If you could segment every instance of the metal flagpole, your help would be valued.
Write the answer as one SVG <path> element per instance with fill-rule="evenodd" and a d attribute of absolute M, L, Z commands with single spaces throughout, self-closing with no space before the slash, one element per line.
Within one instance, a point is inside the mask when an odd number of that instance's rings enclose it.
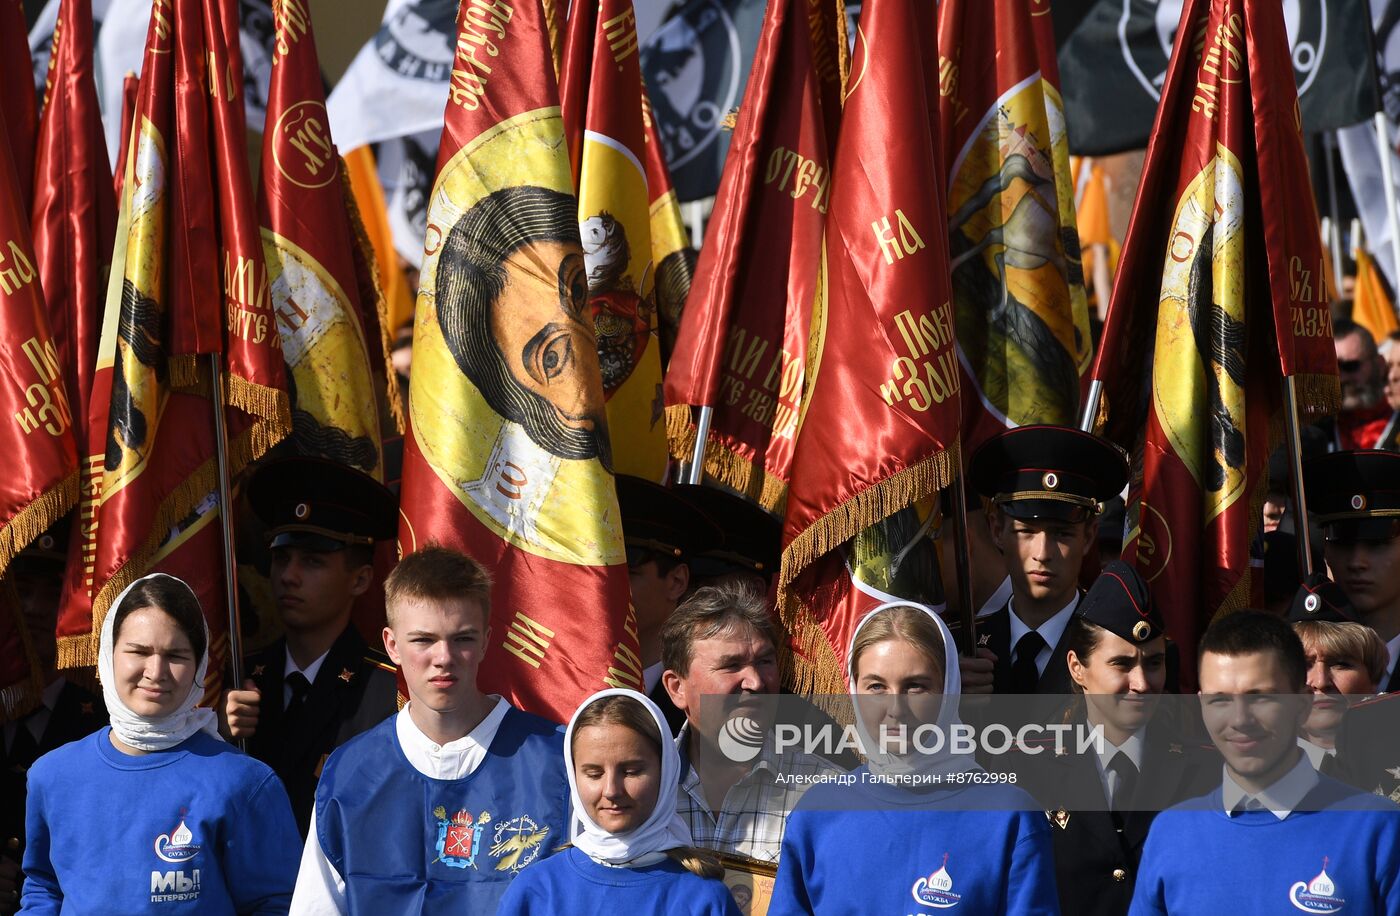
<path fill-rule="evenodd" d="M 697 420 L 696 439 L 690 463 L 682 472 L 682 483 L 699 485 L 702 481 L 704 472 L 706 444 L 712 419 L 713 408 L 709 406 L 699 406 Z"/>
<path fill-rule="evenodd" d="M 1376 112 L 1374 119 L 1378 148 L 1386 192 L 1385 198 L 1390 229 L 1390 240 L 1395 269 L 1400 275 L 1400 214 L 1397 210 L 1396 191 L 1394 183 L 1391 146 L 1389 138 L 1389 127 L 1385 112 Z"/>
<path fill-rule="evenodd" d="M 213 396 L 220 516 L 222 520 L 224 575 L 228 606 L 228 647 L 231 679 L 230 689 L 242 689 L 243 679 L 240 617 L 238 603 L 232 505 L 226 422 L 224 406 L 221 353 L 210 353 L 209 358 Z"/>
<path fill-rule="evenodd" d="M 1103 384 L 1101 380 L 1091 379 L 1090 385 L 1081 416 L 1079 427 L 1081 431 L 1092 433 L 1095 422 L 1098 414 L 1103 392 Z"/>
<path fill-rule="evenodd" d="M 1297 412 L 1296 384 L 1293 376 L 1285 376 L 1284 381 L 1284 399 L 1286 431 L 1294 512 L 1294 520 L 1299 558 L 1299 567 L 1305 577 L 1313 573 L 1312 557 L 1306 500 L 1302 477 L 1302 463 L 1300 433 Z"/>
<path fill-rule="evenodd" d="M 1332 258 L 1332 270 L 1335 290 L 1340 297 L 1343 275 L 1341 230 L 1334 161 L 1334 152 L 1336 148 L 1335 134 L 1327 131 L 1323 136 L 1325 171 L 1329 198 L 1330 226 L 1328 234 L 1328 243 Z"/>
<path fill-rule="evenodd" d="M 975 612 L 971 590 L 970 549 L 967 516 L 966 496 L 964 492 L 961 447 L 959 447 L 955 468 L 955 473 L 949 489 L 952 500 L 954 531 L 956 542 L 955 568 L 960 599 L 958 610 L 962 637 L 959 649 L 964 657 L 975 657 L 977 646 Z"/>

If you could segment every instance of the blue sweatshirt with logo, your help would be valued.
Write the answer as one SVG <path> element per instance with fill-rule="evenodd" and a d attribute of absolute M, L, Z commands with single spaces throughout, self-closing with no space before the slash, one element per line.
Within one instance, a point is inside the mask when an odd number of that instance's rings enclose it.
<path fill-rule="evenodd" d="M 1392 916 L 1400 912 L 1400 808 L 1383 798 L 1358 791 L 1324 775 L 1316 786 L 1283 821 L 1267 810 L 1225 814 L 1221 789 L 1161 812 L 1154 821 L 1145 846 L 1129 916 L 1188 913 L 1228 913 L 1234 916 L 1287 913 L 1342 914 L 1346 916 Z"/>
<path fill-rule="evenodd" d="M 41 757 L 29 771 L 22 914 L 101 914 L 105 916 L 184 914 L 273 914 L 287 913 L 302 847 L 286 792 L 270 768 L 203 731 L 170 749 L 137 756 L 125 754 L 111 744 L 108 727 Z"/>
<path fill-rule="evenodd" d="M 945 786 L 926 791 L 911 791 L 871 781 L 869 770 L 862 768 L 850 774 L 854 785 L 819 784 L 810 789 L 788 819 L 769 916 L 796 914 L 957 914 L 1039 916 L 1059 913 L 1047 816 L 1027 794 L 1013 787 L 998 785 Z"/>
<path fill-rule="evenodd" d="M 576 848 L 569 848 L 558 855 L 538 862 L 523 871 L 509 887 L 500 903 L 498 914 L 516 916 L 552 916 L 563 913 L 650 913 L 674 916 L 740 916 L 740 911 L 721 880 L 698 877 L 669 857 L 654 864 L 626 868 L 606 866 L 598 863 Z"/>

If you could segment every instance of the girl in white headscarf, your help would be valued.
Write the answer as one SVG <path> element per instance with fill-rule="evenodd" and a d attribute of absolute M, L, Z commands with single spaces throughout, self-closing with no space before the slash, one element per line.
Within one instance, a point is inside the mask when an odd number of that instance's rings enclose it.
<path fill-rule="evenodd" d="M 156 573 L 135 581 L 118 598 L 103 620 L 97 665 L 111 725 L 41 757 L 29 771 L 22 913 L 143 914 L 152 912 L 216 914 L 287 913 L 301 843 L 284 789 L 270 769 L 221 741 L 212 711 L 196 707 L 204 692 L 208 658 L 208 633 L 197 597 L 182 580 Z"/>
<path fill-rule="evenodd" d="M 517 876 L 502 899 L 499 914 L 555 914 L 567 912 L 625 912 L 736 916 L 740 913 L 721 880 L 723 870 L 713 855 L 692 847 L 688 828 L 675 811 L 681 764 L 661 711 L 646 696 L 631 690 L 609 688 L 588 698 L 574 715 L 565 735 L 565 762 L 571 793 L 573 848 L 536 862 Z"/>
<path fill-rule="evenodd" d="M 856 730 L 868 763 L 847 776 L 847 783 L 813 786 L 787 821 L 770 915 L 879 912 L 920 912 L 957 907 L 957 912 L 984 914 L 1058 914 L 1047 819 L 1027 794 L 986 773 L 967 755 L 952 752 L 947 738 L 958 723 L 959 670 L 952 635 L 933 610 L 911 602 L 890 602 L 868 613 L 855 628 L 849 651 L 847 677 L 856 713 Z"/>

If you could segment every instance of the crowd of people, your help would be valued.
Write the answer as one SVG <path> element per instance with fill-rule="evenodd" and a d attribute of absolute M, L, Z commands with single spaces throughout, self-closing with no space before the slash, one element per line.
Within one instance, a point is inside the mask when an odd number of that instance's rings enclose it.
<path fill-rule="evenodd" d="M 1388 695 L 1400 638 L 1400 453 L 1343 447 L 1376 433 L 1345 409 L 1331 450 L 1306 463 L 1306 494 L 1333 581 L 1314 575 L 1273 612 L 1241 611 L 1216 620 L 1196 649 L 1199 709 L 1156 702 L 1177 691 L 1183 660 L 1141 575 L 1113 560 L 1083 589 L 1085 560 L 1096 564 L 1103 511 L 1129 482 L 1126 457 L 1108 442 L 1069 427 L 1024 426 L 996 436 L 969 459 L 969 484 L 981 499 L 974 559 L 999 568 L 982 591 L 975 652 L 964 654 L 936 609 L 900 599 L 870 609 L 851 630 L 843 662 L 848 712 L 806 708 L 806 724 L 854 726 L 856 748 L 779 747 L 774 737 L 783 639 L 772 604 L 780 532 L 773 517 L 716 487 L 668 487 L 620 476 L 618 487 L 644 674 L 643 690 L 606 689 L 583 701 L 565 728 L 480 691 L 476 675 L 490 640 L 491 576 L 473 558 L 433 545 L 402 558 L 385 580 L 382 648 L 360 637 L 351 611 L 374 582 L 374 544 L 394 538 L 395 494 L 363 474 L 314 458 L 286 458 L 263 465 L 246 483 L 247 503 L 268 534 L 271 591 L 284 636 L 245 659 L 246 679 L 204 707 L 210 652 L 205 616 L 188 585 L 159 573 L 132 582 L 103 619 L 98 697 L 53 672 L 40 711 L 5 725 L 6 794 L 24 815 L 7 817 L 3 909 L 27 913 L 392 913 L 483 912 L 830 913 L 962 911 L 980 913 L 1199 913 L 1219 910 L 1400 913 L 1400 735 Z M 886 735 L 926 726 L 984 725 L 996 715 L 972 701 L 980 693 L 1024 698 L 1018 715 L 1099 728 L 1098 745 L 1028 765 L 1033 746 L 1008 755 L 887 745 Z M 38 619 L 57 596 L 33 550 L 11 577 Z M 1337 351 L 1361 341 L 1351 386 L 1379 385 L 1379 354 L 1363 330 L 1340 326 Z M 735 755 L 726 731 L 739 713 L 762 728 L 752 755 Z M 400 708 L 395 671 L 409 696 Z"/>

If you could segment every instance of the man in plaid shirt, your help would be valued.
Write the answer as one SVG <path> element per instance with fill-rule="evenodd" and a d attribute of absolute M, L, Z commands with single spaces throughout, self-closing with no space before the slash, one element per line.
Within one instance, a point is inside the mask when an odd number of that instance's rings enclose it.
<path fill-rule="evenodd" d="M 686 722 L 676 739 L 684 767 L 678 795 L 678 812 L 688 824 L 696 846 L 768 862 L 777 862 L 787 816 L 813 781 L 838 776 L 843 770 L 824 758 L 792 749 L 777 754 L 769 726 L 779 686 L 775 633 L 766 603 L 757 590 L 732 581 L 700 588 L 678 606 L 662 630 L 663 685 L 677 707 L 686 714 Z M 731 727 L 722 739 L 726 724 L 746 718 L 751 729 Z"/>

